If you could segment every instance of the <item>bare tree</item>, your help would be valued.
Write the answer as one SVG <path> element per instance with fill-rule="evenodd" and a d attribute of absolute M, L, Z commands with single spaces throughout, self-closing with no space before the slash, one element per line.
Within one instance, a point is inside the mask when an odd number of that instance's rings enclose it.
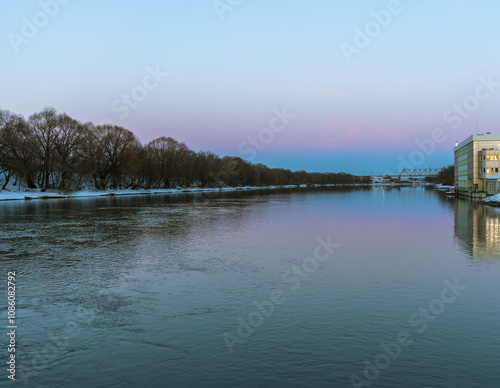
<path fill-rule="evenodd" d="M 0 111 L 0 171 L 5 177 L 4 189 L 12 177 L 23 181 L 31 188 L 36 188 L 36 181 L 41 188 L 57 187 L 64 190 L 79 187 L 84 183 L 93 185 L 98 189 L 125 187 L 165 188 L 196 185 L 213 187 L 251 185 L 324 184 L 339 184 L 362 183 L 370 180 L 366 177 L 358 177 L 343 173 L 312 173 L 304 171 L 293 172 L 287 169 L 275 168 L 271 169 L 261 164 L 254 165 L 238 157 L 226 156 L 222 159 L 216 155 L 208 152 L 194 152 L 184 144 L 170 137 L 160 137 L 143 146 L 132 132 L 121 127 L 111 125 L 95 126 L 91 123 L 82 124 L 65 114 L 57 114 L 55 109 L 46 107 L 41 112 L 31 115 L 28 121 L 7 111 Z"/>
<path fill-rule="evenodd" d="M 24 181 L 29 188 L 36 188 L 35 182 L 35 178 L 39 163 L 36 157 L 32 151 L 33 139 L 33 134 L 23 118 L 8 111 L 0 111 L 0 166 L 5 176 L 5 182 L 2 188 L 4 190 L 10 180 L 13 176 Z"/>
<path fill-rule="evenodd" d="M 186 174 L 189 169 L 194 170 L 194 156 L 184 143 L 181 143 L 170 137 L 160 137 L 147 144 L 146 149 L 148 156 L 151 169 L 153 172 L 153 186 L 161 186 L 166 188 L 173 187 L 183 183 L 186 178 Z M 188 163 L 185 158 L 191 158 Z"/>
<path fill-rule="evenodd" d="M 59 189 L 67 189 L 70 184 L 71 177 L 75 175 L 76 171 L 76 167 L 79 161 L 78 152 L 84 138 L 84 131 L 82 125 L 77 121 L 64 114 L 58 115 L 58 122 L 55 145 L 56 159 L 56 166 L 59 173 Z"/>
<path fill-rule="evenodd" d="M 196 179 L 198 183 L 201 187 L 216 186 L 221 186 L 219 184 L 222 180 L 221 172 L 222 162 L 220 158 L 216 155 L 212 153 L 208 152 L 198 152 L 196 155 L 195 167 L 194 167 L 196 174 Z"/>
<path fill-rule="evenodd" d="M 123 175 L 131 173 L 131 168 L 137 164 L 138 151 L 141 146 L 136 136 L 130 131 L 121 127 L 109 125 L 105 125 L 98 128 L 99 141 L 103 151 L 105 171 L 110 174 L 112 188 L 120 187 Z"/>
<path fill-rule="evenodd" d="M 30 116 L 28 121 L 28 125 L 33 134 L 33 142 L 32 146 L 33 150 L 40 160 L 41 164 L 41 173 L 40 185 L 45 189 L 50 187 L 53 183 L 51 179 L 51 176 L 54 170 L 53 166 L 55 153 L 55 149 L 57 142 L 59 120 L 55 109 L 50 107 L 45 107 L 40 113 L 36 113 Z"/>

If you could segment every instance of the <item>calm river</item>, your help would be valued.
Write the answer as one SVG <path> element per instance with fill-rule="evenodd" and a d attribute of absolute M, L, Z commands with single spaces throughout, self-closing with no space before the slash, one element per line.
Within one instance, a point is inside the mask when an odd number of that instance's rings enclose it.
<path fill-rule="evenodd" d="M 440 193 L 423 188 L 349 190 L 331 189 L 234 193 L 210 199 L 198 194 L 113 197 L 0 203 L 1 285 L 1 332 L 7 332 L 7 271 L 16 271 L 17 324 L 16 341 L 17 371 L 15 383 L 7 380 L 6 362 L 8 336 L 2 333 L 0 386 L 52 387 L 363 387 L 498 387 L 500 383 L 500 211 L 464 200 L 447 199 Z"/>

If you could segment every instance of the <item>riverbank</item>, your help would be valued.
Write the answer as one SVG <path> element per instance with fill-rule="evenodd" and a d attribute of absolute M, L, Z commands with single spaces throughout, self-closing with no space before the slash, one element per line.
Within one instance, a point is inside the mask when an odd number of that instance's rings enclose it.
<path fill-rule="evenodd" d="M 130 189 L 108 190 L 82 190 L 69 192 L 51 191 L 43 191 L 39 189 L 20 191 L 0 190 L 0 201 L 21 200 L 35 200 L 58 199 L 72 198 L 95 197 L 110 196 L 133 195 L 175 194 L 190 193 L 210 193 L 240 191 L 264 190 L 296 188 L 321 187 L 348 186 L 361 186 L 361 184 L 331 184 L 321 185 L 318 184 L 314 185 L 295 185 L 273 186 L 248 186 L 234 187 L 212 188 L 186 188 L 164 189 Z"/>
<path fill-rule="evenodd" d="M 495 194 L 497 195 L 490 196 L 483 199 L 483 203 L 487 204 L 487 205 L 499 207 L 500 205 L 500 194 Z"/>

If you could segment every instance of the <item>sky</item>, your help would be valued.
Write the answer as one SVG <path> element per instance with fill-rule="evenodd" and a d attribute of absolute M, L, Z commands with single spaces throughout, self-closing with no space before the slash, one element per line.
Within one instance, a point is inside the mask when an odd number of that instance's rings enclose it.
<path fill-rule="evenodd" d="M 144 144 L 160 136 L 172 136 L 192 149 L 242 157 L 250 162 L 297 170 L 350 173 L 359 175 L 397 173 L 403 168 L 438 168 L 453 164 L 453 146 L 474 133 L 500 132 L 497 126 L 500 97 L 500 2 L 492 0 L 474 1 L 443 0 L 438 2 L 401 0 L 380 1 L 298 0 L 136 0 L 44 0 L 36 1 L 0 0 L 0 108 L 26 117 L 49 106 L 82 122 L 110 123 L 132 130 Z"/>

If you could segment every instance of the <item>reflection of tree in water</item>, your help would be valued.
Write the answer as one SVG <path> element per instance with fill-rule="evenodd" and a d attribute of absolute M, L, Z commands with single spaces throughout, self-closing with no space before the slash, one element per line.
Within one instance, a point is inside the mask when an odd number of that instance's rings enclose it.
<path fill-rule="evenodd" d="M 35 272 L 41 267 L 60 270 L 69 267 L 82 270 L 82 262 L 89 260 L 94 264 L 118 261 L 124 266 L 131 258 L 140 256 L 146 239 L 155 245 L 160 244 L 164 247 L 185 245 L 186 240 L 200 243 L 199 238 L 204 230 L 211 230 L 213 234 L 228 233 L 236 229 L 243 228 L 250 217 L 258 217 L 261 212 L 265 212 L 270 201 L 278 195 L 304 192 L 307 190 L 263 190 L 256 192 L 218 192 L 214 198 L 208 199 L 201 194 L 185 193 L 169 195 L 145 195 L 104 197 L 35 201 L 16 201 L 0 203 L 0 231 L 3 237 L 0 243 L 0 250 L 6 263 L 15 263 L 17 268 L 28 266 Z M 346 190 L 337 186 L 334 190 Z M 253 207 L 252 212 L 247 211 L 249 206 Z M 309 193 L 315 189 L 307 189 Z"/>
<path fill-rule="evenodd" d="M 455 200 L 455 236 L 457 244 L 470 255 L 475 262 L 489 263 L 491 262 L 500 261 L 500 213 L 499 209 L 484 205 L 480 202 L 462 199 Z"/>
<path fill-rule="evenodd" d="M 30 288 L 42 301 L 55 303 L 52 289 L 58 288 L 59 302 L 66 303 L 68 295 L 72 294 L 76 284 L 79 288 L 78 295 L 89 295 L 93 299 L 100 288 L 108 288 L 122 285 L 125 279 L 133 279 L 135 273 L 161 269 L 165 272 L 197 273 L 260 270 L 242 259 L 242 250 L 250 244 L 243 239 L 240 244 L 234 244 L 250 224 L 258 222 L 277 201 L 292 201 L 292 196 L 309 195 L 317 190 L 304 190 L 274 190 L 254 192 L 237 192 L 221 193 L 216 199 L 207 199 L 199 194 L 122 196 L 38 201 L 16 201 L 0 204 L 0 250 L 5 266 L 19 271 L 30 282 L 25 286 L 27 295 Z M 325 193 L 324 189 L 317 188 L 318 194 Z M 337 187 L 331 190 L 349 190 Z M 254 254 L 247 249 L 248 255 Z"/>

